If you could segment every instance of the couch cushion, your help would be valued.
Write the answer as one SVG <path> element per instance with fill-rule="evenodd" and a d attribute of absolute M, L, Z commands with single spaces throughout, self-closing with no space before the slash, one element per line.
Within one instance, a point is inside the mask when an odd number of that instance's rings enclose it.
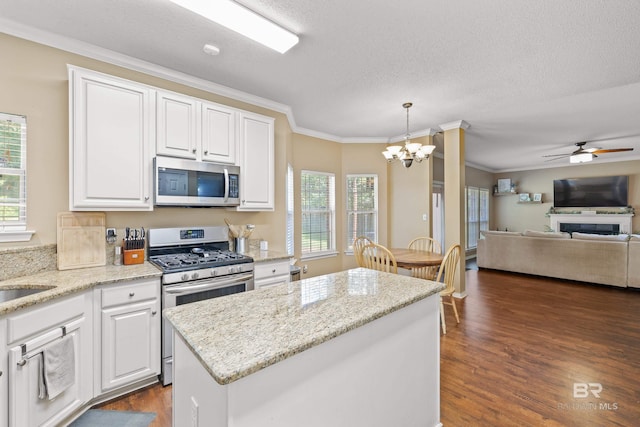
<path fill-rule="evenodd" d="M 630 238 L 627 234 L 609 235 L 590 234 L 588 233 L 572 232 L 572 239 L 590 240 L 611 241 L 626 241 Z"/>
<path fill-rule="evenodd" d="M 563 232 L 551 232 L 530 230 L 526 230 L 521 234 L 524 236 L 533 237 L 556 238 L 560 238 L 567 239 L 571 237 L 569 233 Z"/>
<path fill-rule="evenodd" d="M 630 241 L 640 241 L 640 234 L 631 234 L 630 237 Z"/>

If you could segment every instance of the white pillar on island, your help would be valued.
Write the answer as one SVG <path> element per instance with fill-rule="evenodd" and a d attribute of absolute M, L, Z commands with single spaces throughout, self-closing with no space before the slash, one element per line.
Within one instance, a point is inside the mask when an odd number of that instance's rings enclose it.
<path fill-rule="evenodd" d="M 439 291 L 443 285 L 420 279 L 363 269 L 356 269 L 252 292 L 180 306 L 164 312 L 174 325 L 175 335 L 173 396 L 174 426 L 240 427 L 391 426 L 439 426 Z M 230 320 L 217 327 L 215 322 L 226 317 Z M 233 349 L 223 349 L 225 339 Z M 208 333 L 202 330 L 208 323 L 210 327 Z M 198 324 L 189 324 L 194 318 Z"/>

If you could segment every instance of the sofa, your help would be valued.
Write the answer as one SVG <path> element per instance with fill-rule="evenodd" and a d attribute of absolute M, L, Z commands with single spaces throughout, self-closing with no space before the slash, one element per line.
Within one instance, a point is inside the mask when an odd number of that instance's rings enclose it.
<path fill-rule="evenodd" d="M 640 288 L 640 236 L 622 234 L 610 236 L 580 233 L 543 232 L 529 230 L 522 232 L 485 231 L 477 246 L 477 264 L 479 268 L 493 269 L 563 279 L 622 287 L 630 286 Z"/>

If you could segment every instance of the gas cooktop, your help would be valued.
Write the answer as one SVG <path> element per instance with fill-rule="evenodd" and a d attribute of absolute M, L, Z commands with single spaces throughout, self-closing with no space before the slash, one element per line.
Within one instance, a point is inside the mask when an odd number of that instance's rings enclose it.
<path fill-rule="evenodd" d="M 207 268 L 253 262 L 252 258 L 238 253 L 227 250 L 210 250 L 202 248 L 193 248 L 190 252 L 161 254 L 149 256 L 149 261 L 161 268 L 165 272 L 183 271 L 195 269 Z"/>

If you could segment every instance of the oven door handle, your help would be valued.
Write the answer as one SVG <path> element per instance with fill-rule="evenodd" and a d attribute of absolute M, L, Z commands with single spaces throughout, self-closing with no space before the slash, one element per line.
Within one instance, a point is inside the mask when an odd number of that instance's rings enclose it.
<path fill-rule="evenodd" d="M 180 294 L 197 290 L 202 290 L 215 289 L 227 285 L 237 283 L 241 283 L 249 280 L 253 280 L 253 273 L 239 276 L 235 275 L 231 278 L 223 278 L 211 280 L 201 279 L 207 282 L 195 285 L 180 285 L 166 286 L 164 290 L 166 294 Z"/>

